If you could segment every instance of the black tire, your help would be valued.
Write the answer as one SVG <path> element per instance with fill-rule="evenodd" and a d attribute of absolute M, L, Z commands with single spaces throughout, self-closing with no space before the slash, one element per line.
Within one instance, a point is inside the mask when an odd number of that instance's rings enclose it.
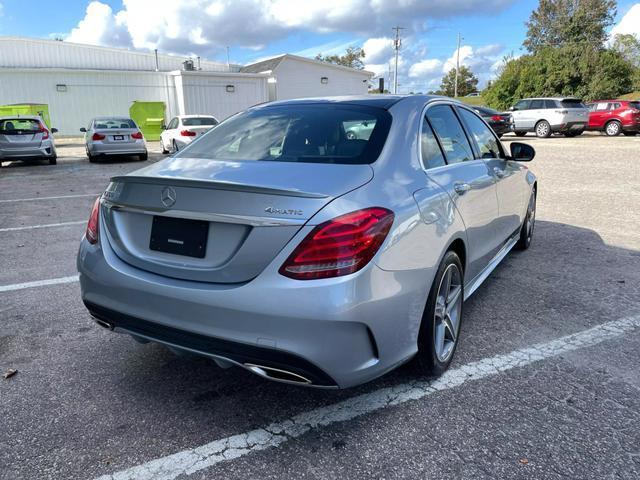
<path fill-rule="evenodd" d="M 138 156 L 140 161 L 147 161 L 148 159 L 148 152 L 145 152 L 145 153 Z"/>
<path fill-rule="evenodd" d="M 605 134 L 608 136 L 618 136 L 622 131 L 622 126 L 620 122 L 616 120 L 613 120 L 608 122 L 605 126 Z"/>
<path fill-rule="evenodd" d="M 622 132 L 624 136 L 635 136 L 638 134 L 635 132 Z"/>
<path fill-rule="evenodd" d="M 413 362 L 414 366 L 421 375 L 438 376 L 445 372 L 453 359 L 458 342 L 460 329 L 463 317 L 464 281 L 463 269 L 460 259 L 456 253 L 450 250 L 445 255 L 438 269 L 431 287 L 422 319 L 418 340 L 418 352 Z M 438 294 L 445 275 L 451 269 L 456 269 L 459 274 L 459 307 L 456 303 L 456 309 L 458 317 L 454 341 L 450 346 L 448 356 L 444 359 L 439 358 L 436 345 L 437 341 L 436 329 L 439 323 L 436 317 L 436 306 L 442 305 Z M 446 332 L 446 328 L 441 331 Z M 441 300 L 445 297 L 440 296 Z"/>
<path fill-rule="evenodd" d="M 525 131 L 514 131 L 514 134 L 518 137 L 523 137 L 527 135 L 527 132 Z"/>
<path fill-rule="evenodd" d="M 161 148 L 162 154 L 166 154 L 165 155 L 170 153 L 169 150 L 167 150 L 162 139 L 160 139 Z"/>
<path fill-rule="evenodd" d="M 57 157 L 55 154 L 54 156 L 49 158 L 49 165 L 56 165 L 57 163 Z"/>
<path fill-rule="evenodd" d="M 535 132 L 537 137 L 540 138 L 548 138 L 550 137 L 552 133 L 550 125 L 546 120 L 540 120 L 535 126 Z"/>
<path fill-rule="evenodd" d="M 585 131 L 583 130 L 580 130 L 576 131 L 569 131 L 564 133 L 565 137 L 570 138 L 576 137 L 582 135 L 582 133 Z"/>
<path fill-rule="evenodd" d="M 537 191 L 534 189 L 531 194 L 526 214 L 520 231 L 520 235 L 515 247 L 520 250 L 525 250 L 529 248 L 531 243 L 535 225 L 535 219 L 537 196 Z"/>

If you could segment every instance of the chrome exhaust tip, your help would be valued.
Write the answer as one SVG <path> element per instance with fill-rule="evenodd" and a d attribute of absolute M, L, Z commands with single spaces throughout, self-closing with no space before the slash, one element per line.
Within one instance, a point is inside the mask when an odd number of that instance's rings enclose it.
<path fill-rule="evenodd" d="M 114 330 L 114 325 L 104 320 L 94 317 L 94 321 L 99 325 L 104 328 L 109 330 L 112 331 Z"/>
<path fill-rule="evenodd" d="M 312 381 L 301 375 L 281 369 L 248 363 L 244 363 L 244 367 L 256 374 L 265 378 L 282 382 L 311 385 Z"/>

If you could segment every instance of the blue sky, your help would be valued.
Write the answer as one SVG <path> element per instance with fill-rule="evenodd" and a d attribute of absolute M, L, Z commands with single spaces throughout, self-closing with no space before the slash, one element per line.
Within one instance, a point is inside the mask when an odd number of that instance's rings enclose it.
<path fill-rule="evenodd" d="M 230 47 L 232 63 L 247 63 L 285 52 L 311 57 L 320 52 L 327 54 L 343 52 L 349 45 L 365 47 L 367 68 L 382 76 L 387 76 L 389 62 L 393 56 L 391 27 L 397 24 L 406 27 L 400 63 L 401 90 L 426 91 L 436 87 L 443 73 L 452 66 L 458 31 L 463 35 L 461 58 L 484 82 L 491 78 L 504 55 L 522 53 L 521 45 L 526 31 L 525 22 L 538 2 L 529 0 L 457 0 L 453 3 L 434 0 L 264 0 L 68 0 L 29 2 L 18 0 L 0 0 L 0 35 L 8 35 L 47 38 L 59 36 L 70 41 L 139 49 L 157 48 L 161 51 L 181 55 L 197 55 L 226 62 L 226 45 Z M 633 6 L 640 15 L 640 2 L 620 1 L 616 21 L 620 23 Z M 629 15 L 625 22 L 640 35 L 640 19 Z"/>

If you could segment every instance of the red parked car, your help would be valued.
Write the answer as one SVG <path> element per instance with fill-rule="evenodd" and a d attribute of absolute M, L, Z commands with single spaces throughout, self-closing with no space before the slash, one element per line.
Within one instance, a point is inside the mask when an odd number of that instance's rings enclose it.
<path fill-rule="evenodd" d="M 609 136 L 616 136 L 623 132 L 624 135 L 633 136 L 640 132 L 640 101 L 612 100 L 603 100 L 587 104 L 590 111 L 587 130 L 592 130 L 603 131 Z"/>

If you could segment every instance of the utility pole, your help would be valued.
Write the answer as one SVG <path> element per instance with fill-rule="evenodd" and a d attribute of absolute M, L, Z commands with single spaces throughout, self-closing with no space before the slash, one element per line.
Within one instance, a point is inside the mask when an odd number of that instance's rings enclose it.
<path fill-rule="evenodd" d="M 405 29 L 405 28 L 398 26 L 392 28 L 395 32 L 394 48 L 395 50 L 395 64 L 394 87 L 394 94 L 397 94 L 398 80 L 398 61 L 399 51 L 401 47 L 400 31 Z"/>
<path fill-rule="evenodd" d="M 227 67 L 229 71 L 230 69 L 230 47 L 228 46 L 226 46 L 227 60 Z"/>
<path fill-rule="evenodd" d="M 458 97 L 458 83 L 460 63 L 460 50 L 461 40 L 462 38 L 459 32 L 458 34 L 457 47 L 456 56 L 457 54 L 456 67 L 455 77 L 454 92 L 454 97 Z"/>

